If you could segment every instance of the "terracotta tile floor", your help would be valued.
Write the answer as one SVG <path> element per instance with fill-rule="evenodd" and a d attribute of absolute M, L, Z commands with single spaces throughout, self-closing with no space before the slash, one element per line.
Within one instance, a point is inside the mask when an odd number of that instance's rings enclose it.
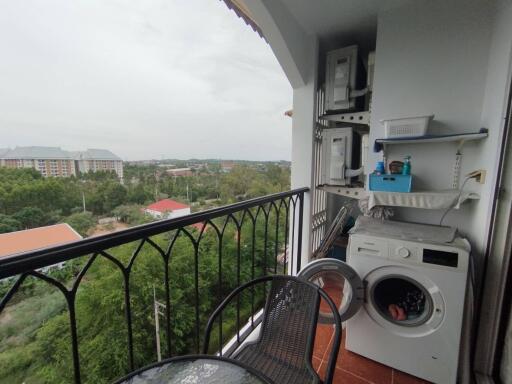
<path fill-rule="evenodd" d="M 346 350 L 344 347 L 344 336 L 337 360 L 333 384 L 427 384 L 427 381 L 412 376 Z M 317 329 L 313 359 L 313 366 L 323 380 L 324 377 L 329 353 L 333 335 L 333 329 L 332 325 L 326 325 L 318 324 Z"/>

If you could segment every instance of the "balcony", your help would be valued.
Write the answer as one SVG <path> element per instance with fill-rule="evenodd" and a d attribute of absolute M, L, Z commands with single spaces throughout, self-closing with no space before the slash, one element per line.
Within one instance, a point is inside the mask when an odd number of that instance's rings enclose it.
<path fill-rule="evenodd" d="M 3 298 L 0 303 L 0 319 L 35 312 L 31 355 L 3 365 L 2 379 L 17 381 L 27 377 L 9 377 L 9 365 L 22 364 L 30 379 L 40 382 L 109 382 L 137 368 L 166 357 L 200 352 L 206 321 L 213 310 L 230 291 L 244 282 L 263 275 L 294 273 L 300 269 L 303 205 L 306 188 L 254 199 L 177 218 L 159 221 L 106 235 L 91 238 L 59 246 L 11 256 L 0 260 L 0 277 Z M 230 342 L 235 349 L 258 324 L 257 314 L 263 303 L 262 295 L 255 291 L 252 297 L 240 301 L 226 312 L 212 337 L 212 343 L 221 347 Z M 0 326 L 3 342 L 15 349 L 21 335 L 16 333 L 16 327 L 9 331 Z M 64 262 L 64 269 L 46 268 Z M 38 319 L 45 312 L 51 313 L 51 318 Z M 41 301 L 51 298 L 51 305 Z M 27 311 L 27 306 L 33 306 L 34 311 Z"/>
<path fill-rule="evenodd" d="M 255 199 L 178 218 L 160 221 L 56 247 L 13 256 L 0 260 L 0 276 L 5 294 L 0 304 L 0 318 L 13 315 L 13 310 L 19 310 L 19 294 L 32 305 L 44 306 L 34 300 L 45 296 L 31 295 L 32 291 L 52 290 L 53 301 L 58 296 L 63 304 L 55 317 L 39 322 L 36 339 L 46 348 L 46 354 L 40 354 L 41 344 L 34 348 L 34 352 L 25 363 L 28 372 L 37 371 L 36 377 L 43 382 L 51 382 L 58 371 L 60 382 L 109 382 L 133 370 L 166 357 L 200 352 L 206 320 L 213 310 L 232 289 L 249 280 L 262 275 L 296 273 L 300 270 L 303 204 L 307 189 L 303 188 Z M 254 292 L 249 298 L 237 301 L 216 325 L 211 344 L 211 353 L 221 350 L 226 355 L 232 354 L 257 327 L 261 319 L 257 315 L 263 304 L 262 293 Z M 345 350 L 343 344 L 337 360 L 334 383 L 419 383 L 423 381 Z M 312 362 L 320 377 L 324 377 L 334 326 L 318 323 Z M 49 266 L 65 262 L 64 270 L 52 270 Z M 106 337 L 110 340 L 108 346 L 97 344 Z M 340 294 L 325 287 L 332 298 Z"/>
<path fill-rule="evenodd" d="M 512 6 L 504 1 L 449 2 L 438 0 L 427 2 L 371 2 L 362 7 L 357 1 L 315 2 L 280 0 L 223 0 L 269 43 L 293 88 L 292 187 L 308 187 L 195 214 L 136 227 L 120 232 L 0 260 L 0 327 L 1 351 L 9 351 L 0 360 L 0 382 L 108 382 L 134 369 L 162 358 L 200 351 L 202 335 L 208 315 L 232 288 L 255 277 L 272 274 L 296 274 L 325 239 L 327 226 L 346 197 L 360 197 L 363 192 L 358 182 L 353 189 L 323 186 L 321 170 L 324 159 L 323 131 L 353 125 L 368 125 L 356 129 L 367 135 L 369 146 L 357 146 L 368 175 L 382 155 L 368 151 L 372 143 L 380 143 L 386 132 L 379 120 L 417 114 L 436 114 L 432 133 L 448 133 L 458 141 L 424 139 L 421 144 L 404 140 L 400 151 L 384 151 L 385 160 L 397 160 L 408 154 L 413 156 L 413 173 L 420 189 L 435 191 L 464 188 L 460 175 L 477 169 L 488 172 L 488 181 L 470 182 L 465 186 L 481 196 L 463 211 L 418 210 L 411 204 L 400 204 L 396 217 L 407 222 L 434 225 L 443 223 L 457 230 L 472 244 L 471 257 L 477 266 L 468 280 L 476 285 L 458 289 L 459 297 L 445 307 L 468 319 L 463 359 L 444 359 L 424 353 L 423 345 L 433 346 L 441 354 L 447 350 L 444 343 L 464 327 L 457 321 L 434 342 L 427 338 L 421 347 L 408 349 L 427 355 L 412 362 L 402 348 L 402 334 L 395 338 L 395 353 L 387 353 L 391 344 L 365 330 L 368 349 L 382 348 L 379 357 L 397 356 L 419 370 L 436 359 L 439 367 L 429 368 L 432 375 L 446 367 L 459 368 L 459 381 L 485 383 L 511 381 L 512 320 L 509 289 L 512 285 L 510 241 L 511 130 L 511 28 Z M 368 75 L 369 104 L 356 113 L 326 115 L 326 57 L 330 51 L 357 43 Z M 217 327 L 212 353 L 225 348 L 227 355 L 257 329 L 262 298 L 256 294 L 235 304 Z M 422 381 L 341 348 L 337 361 L 335 382 L 356 383 L 417 383 Z M 312 362 L 322 376 L 332 336 L 331 326 L 318 325 Z M 14 317 L 20 307 L 24 312 L 15 319 L 31 325 L 30 335 L 20 334 L 17 325 L 5 327 L 5 319 Z M 465 146 L 462 164 L 462 143 L 482 126 L 488 129 L 488 139 Z M 452 258 L 435 262 L 435 251 L 424 262 L 449 269 L 458 265 Z M 14 354 L 17 344 L 31 342 L 29 355 Z M 473 288 L 476 294 L 470 305 L 464 305 L 463 299 Z M 10 376 L 14 365 L 31 378 Z M 442 278 L 450 284 L 439 301 L 454 292 L 451 280 Z M 411 260 L 409 250 L 395 249 L 401 258 Z M 392 257 L 373 267 L 377 270 L 389 267 Z M 428 316 L 445 312 L 431 304 Z M 57 263 L 66 263 L 64 270 L 46 270 Z M 411 262 L 408 274 L 422 267 Z M 56 319 L 49 321 L 39 315 L 49 313 Z M 384 247 L 368 250 L 379 255 Z M 39 298 L 52 298 L 51 306 Z"/>

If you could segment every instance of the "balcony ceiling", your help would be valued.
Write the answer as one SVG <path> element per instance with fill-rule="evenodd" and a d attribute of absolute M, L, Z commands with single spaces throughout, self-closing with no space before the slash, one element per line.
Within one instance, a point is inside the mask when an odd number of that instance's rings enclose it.
<path fill-rule="evenodd" d="M 414 0 L 235 0 L 223 0 L 223 1 L 250 25 L 260 30 L 271 46 L 293 87 L 304 85 L 310 69 L 307 50 L 313 46 L 311 42 L 318 38 L 320 45 L 320 56 L 332 49 L 354 44 L 358 44 L 361 57 L 367 57 L 368 52 L 374 50 L 376 45 L 377 25 L 377 19 L 380 12 L 409 3 Z"/>
<path fill-rule="evenodd" d="M 316 34 L 323 43 L 329 44 L 329 40 L 348 40 L 352 40 L 356 41 L 367 40 L 374 41 L 375 39 L 377 24 L 377 16 L 380 11 L 399 6 L 411 1 L 409 0 L 317 0 L 313 1 L 309 0 L 282 0 L 290 12 L 307 33 Z"/>

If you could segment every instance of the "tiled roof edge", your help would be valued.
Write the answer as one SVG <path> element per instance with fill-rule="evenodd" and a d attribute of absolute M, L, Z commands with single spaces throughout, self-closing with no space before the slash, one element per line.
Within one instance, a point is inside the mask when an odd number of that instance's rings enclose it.
<path fill-rule="evenodd" d="M 246 24 L 250 26 L 258 35 L 266 41 L 265 37 L 261 29 L 255 21 L 235 3 L 231 0 L 220 0 L 225 3 L 227 7 L 233 11 L 238 17 L 244 20 Z"/>

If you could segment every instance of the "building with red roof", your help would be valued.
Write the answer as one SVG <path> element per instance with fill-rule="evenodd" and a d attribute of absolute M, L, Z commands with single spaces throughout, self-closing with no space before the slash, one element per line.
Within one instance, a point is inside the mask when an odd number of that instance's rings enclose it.
<path fill-rule="evenodd" d="M 51 247 L 81 240 L 82 236 L 78 233 L 69 225 L 65 223 L 52 225 L 2 234 L 0 234 L 0 258 L 4 258 L 13 255 L 31 251 L 39 249 Z M 41 269 L 45 271 L 53 267 L 61 268 L 65 264 L 63 262 Z"/>
<path fill-rule="evenodd" d="M 191 213 L 190 206 L 170 199 L 164 199 L 147 206 L 143 211 L 148 214 L 157 219 L 172 218 L 180 217 Z"/>

